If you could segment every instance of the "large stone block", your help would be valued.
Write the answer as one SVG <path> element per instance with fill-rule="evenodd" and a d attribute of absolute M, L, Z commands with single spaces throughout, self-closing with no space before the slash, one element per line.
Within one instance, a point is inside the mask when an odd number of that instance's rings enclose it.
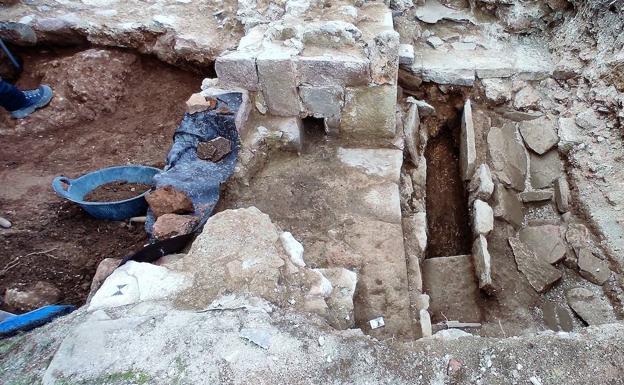
<path fill-rule="evenodd" d="M 317 118 L 323 118 L 336 117 L 340 116 L 341 109 L 344 104 L 344 88 L 337 86 L 311 86 L 303 85 L 299 87 L 299 93 L 302 103 L 303 112 L 304 112 Z"/>
<path fill-rule="evenodd" d="M 247 90 L 254 91 L 258 90 L 258 86 L 259 82 L 256 67 L 256 60 L 251 53 L 245 52 L 235 51 L 219 56 L 215 62 L 215 70 L 221 84 L 226 87 L 239 87 Z"/>
<path fill-rule="evenodd" d="M 367 59 L 350 56 L 336 55 L 330 56 L 305 56 L 299 57 L 295 63 L 299 84 L 318 86 L 330 86 L 335 85 L 354 86 L 365 85 L 369 83 L 370 79 L 370 63 Z"/>
<path fill-rule="evenodd" d="M 461 125 L 460 157 L 460 167 L 461 175 L 463 180 L 469 180 L 473 175 L 475 170 L 476 154 L 475 135 L 473 121 L 471 104 L 470 100 L 466 100 L 464 107 Z"/>
<path fill-rule="evenodd" d="M 367 53 L 371 63 L 371 75 L 372 81 L 376 84 L 396 84 L 398 75 L 399 59 L 399 46 L 400 48 L 399 34 L 393 30 L 385 30 L 375 36 L 371 40 L 367 42 Z"/>
<path fill-rule="evenodd" d="M 346 88 L 345 105 L 343 110 L 340 129 L 342 133 L 351 134 L 359 134 L 387 138 L 394 138 L 396 130 L 396 116 L 395 111 L 397 86 L 395 85 L 385 85 L 381 86 Z"/>
<path fill-rule="evenodd" d="M 296 78 L 295 69 L 292 58 L 288 53 L 282 52 L 266 51 L 258 56 L 257 61 L 258 76 L 260 84 L 269 112 L 274 115 L 283 116 L 295 116 L 299 115 L 300 109 L 300 104 L 296 84 Z"/>

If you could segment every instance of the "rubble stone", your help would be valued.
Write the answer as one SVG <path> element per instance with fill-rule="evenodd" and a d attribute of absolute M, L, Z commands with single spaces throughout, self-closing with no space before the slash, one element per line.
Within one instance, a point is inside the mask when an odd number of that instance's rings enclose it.
<path fill-rule="evenodd" d="M 474 174 L 476 158 L 475 135 L 472 114 L 472 109 L 470 100 L 468 99 L 464 104 L 461 126 L 460 151 L 460 170 L 463 180 L 469 180 Z"/>
<path fill-rule="evenodd" d="M 43 306 L 58 303 L 61 297 L 61 292 L 57 287 L 50 283 L 42 281 L 38 281 L 32 286 L 23 290 L 16 288 L 10 288 L 6 290 L 4 297 L 4 303 L 10 307 L 15 309 L 20 312 L 25 312 L 33 310 Z"/>
<path fill-rule="evenodd" d="M 344 104 L 344 89 L 337 86 L 311 86 L 301 85 L 299 88 L 299 93 L 302 103 L 303 111 L 317 118 L 332 117 L 339 117 L 341 109 Z"/>
<path fill-rule="evenodd" d="M 511 99 L 511 82 L 507 79 L 494 78 L 490 79 L 482 79 L 481 81 L 485 89 L 485 95 L 486 99 L 496 104 L 501 104 L 507 102 Z"/>
<path fill-rule="evenodd" d="M 474 174 L 470 182 L 469 186 L 469 190 L 472 194 L 473 198 L 482 200 L 487 201 L 491 196 L 494 190 L 494 185 L 489 167 L 485 164 L 481 164 Z"/>
<path fill-rule="evenodd" d="M 154 237 L 160 240 L 171 238 L 177 236 L 189 234 L 197 224 L 199 222 L 199 218 L 189 215 L 167 214 L 163 214 L 156 219 L 153 228 L 153 233 Z"/>
<path fill-rule="evenodd" d="M 200 142 L 197 147 L 197 157 L 203 160 L 207 160 L 213 162 L 218 162 L 231 152 L 232 148 L 231 149 L 232 143 L 227 139 L 222 137 L 218 137 L 206 142 Z"/>
<path fill-rule="evenodd" d="M 400 44 L 399 49 L 399 64 L 402 65 L 406 65 L 411 66 L 414 62 L 414 50 L 413 45 L 409 44 Z"/>
<path fill-rule="evenodd" d="M 598 131 L 605 128 L 605 124 L 604 121 L 600 120 L 596 113 L 593 109 L 587 109 L 575 116 L 575 123 L 582 128 L 590 132 Z"/>
<path fill-rule="evenodd" d="M 520 197 L 523 202 L 528 203 L 547 201 L 553 199 L 553 192 L 549 190 L 539 190 L 535 191 L 527 191 L 520 193 Z"/>
<path fill-rule="evenodd" d="M 530 149 L 541 155 L 558 143 L 559 138 L 556 132 L 555 123 L 549 118 L 544 116 L 534 120 L 526 121 L 520 123 L 520 132 L 525 142 Z"/>
<path fill-rule="evenodd" d="M 565 293 L 568 304 L 577 315 L 588 325 L 598 325 L 608 323 L 616 322 L 616 318 L 613 309 L 606 299 L 600 297 L 589 290 L 581 287 L 577 287 L 566 291 Z"/>
<path fill-rule="evenodd" d="M 185 193 L 175 189 L 173 186 L 165 186 L 147 194 L 145 197 L 153 213 L 156 218 L 165 214 L 181 214 L 190 213 L 194 211 L 193 203 Z"/>
<path fill-rule="evenodd" d="M 579 135 L 578 128 L 574 118 L 568 118 L 560 117 L 558 123 L 558 133 L 559 139 L 558 148 L 564 152 L 568 152 L 575 146 L 582 143 Z"/>
<path fill-rule="evenodd" d="M 531 186 L 535 189 L 539 189 L 548 187 L 552 185 L 553 181 L 562 175 L 564 171 L 562 162 L 557 151 L 553 150 L 543 155 L 530 154 L 530 168 Z"/>
<path fill-rule="evenodd" d="M 527 162 L 526 151 L 518 137 L 515 124 L 506 124 L 501 128 L 495 127 L 491 127 L 487 137 L 488 147 L 494 171 L 500 181 L 506 185 L 510 186 L 519 191 L 523 191 L 525 187 L 525 182 L 527 171 Z"/>
<path fill-rule="evenodd" d="M 526 86 L 516 93 L 513 99 L 513 106 L 517 109 L 536 109 L 541 98 L 538 92 L 531 86 Z"/>
<path fill-rule="evenodd" d="M 214 108 L 216 105 L 216 100 L 212 99 L 213 100 L 208 100 L 200 93 L 193 93 L 186 102 L 187 110 L 188 113 L 191 114 L 208 110 Z"/>
<path fill-rule="evenodd" d="M 270 50 L 272 51 L 265 51 L 259 55 L 256 62 L 260 87 L 262 91 L 269 111 L 272 115 L 285 116 L 298 116 L 301 109 L 297 89 L 295 68 L 291 57 L 288 53 Z"/>
<path fill-rule="evenodd" d="M 440 38 L 436 36 L 431 36 L 427 38 L 426 41 L 430 46 L 434 48 L 438 48 L 444 44 L 444 41 Z"/>
<path fill-rule="evenodd" d="M 495 187 L 494 198 L 494 215 L 496 218 L 500 218 L 513 225 L 516 229 L 520 228 L 524 219 L 523 207 L 521 202 L 513 191 L 506 188 L 499 184 Z"/>
<path fill-rule="evenodd" d="M 536 254 L 517 238 L 510 237 L 508 240 L 514 255 L 518 269 L 525 276 L 532 287 L 539 293 L 544 293 L 562 277 L 562 273 L 560 271 L 541 259 Z"/>
<path fill-rule="evenodd" d="M 569 187 L 566 178 L 563 176 L 556 179 L 554 193 L 555 191 L 555 199 L 559 212 L 562 213 L 569 211 L 569 194 L 570 196 Z"/>
<path fill-rule="evenodd" d="M 379 85 L 387 84 L 392 85 L 396 85 L 399 65 L 399 55 L 400 37 L 398 33 L 392 29 L 388 29 L 377 34 L 371 41 L 367 42 L 367 52 L 370 62 L 372 82 Z"/>
<path fill-rule="evenodd" d="M 478 199 L 474 201 L 473 208 L 473 232 L 477 235 L 487 235 L 493 230 L 493 226 L 494 218 L 492 209 L 487 203 Z"/>
<path fill-rule="evenodd" d="M 394 138 L 396 131 L 396 117 L 395 110 L 397 89 L 395 85 L 379 85 L 381 86 L 346 88 L 345 105 L 341 119 L 340 130 L 346 134 L 369 135 L 377 137 Z"/>
<path fill-rule="evenodd" d="M 419 312 L 419 317 L 421 328 L 421 334 L 423 338 L 432 336 L 432 330 L 431 319 L 430 315 L 428 311 L 422 308 Z"/>
<path fill-rule="evenodd" d="M 290 232 L 283 232 L 280 236 L 280 240 L 284 249 L 289 256 L 292 263 L 296 266 L 301 267 L 305 267 L 306 265 L 303 258 L 304 249 L 300 242 L 297 241 Z"/>
<path fill-rule="evenodd" d="M 560 227 L 556 225 L 541 225 L 537 226 L 530 226 L 522 229 L 519 233 L 519 239 L 541 259 L 550 264 L 554 264 L 564 259 L 566 252 L 566 246 L 561 233 Z"/>
<path fill-rule="evenodd" d="M 491 273 L 491 258 L 488 249 L 488 244 L 484 235 L 479 235 L 477 239 L 474 240 L 472 248 L 472 255 L 476 273 L 479 283 L 479 288 L 487 293 L 491 294 L 494 290 Z"/>
<path fill-rule="evenodd" d="M 94 276 L 91 283 L 89 298 L 98 290 L 109 275 L 118 267 L 121 262 L 121 259 L 115 258 L 105 258 L 99 263 Z"/>
<path fill-rule="evenodd" d="M 598 258 L 587 248 L 581 248 L 578 253 L 578 266 L 580 270 L 580 275 L 595 284 L 600 285 L 604 284 L 609 279 L 611 272 L 607 262 Z"/>
<path fill-rule="evenodd" d="M 256 67 L 256 60 L 251 53 L 240 51 L 235 51 L 219 56 L 215 62 L 215 69 L 220 83 L 227 87 L 239 87 L 251 91 L 257 91 L 259 87 L 258 73 Z"/>
<path fill-rule="evenodd" d="M 329 313 L 327 317 L 329 324 L 338 329 L 345 330 L 354 327 L 354 316 L 353 299 L 355 292 L 357 281 L 357 273 L 343 268 L 330 268 L 328 269 L 318 269 L 331 283 L 333 289 L 326 300 L 329 309 Z"/>

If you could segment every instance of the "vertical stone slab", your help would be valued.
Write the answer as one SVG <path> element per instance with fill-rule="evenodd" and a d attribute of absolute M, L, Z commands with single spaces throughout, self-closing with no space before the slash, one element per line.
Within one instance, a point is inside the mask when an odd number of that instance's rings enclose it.
<path fill-rule="evenodd" d="M 487 293 L 492 293 L 494 289 L 491 274 L 491 257 L 488 251 L 488 246 L 486 238 L 482 235 L 478 235 L 480 236 L 474 240 L 472 250 L 473 259 L 476 273 L 479 283 L 479 288 Z"/>
<path fill-rule="evenodd" d="M 469 99 L 465 101 L 461 125 L 460 157 L 460 169 L 462 180 L 469 180 L 473 175 L 475 170 L 476 154 L 475 136 L 472 113 L 471 103 Z"/>
<path fill-rule="evenodd" d="M 259 83 L 270 113 L 279 116 L 295 116 L 299 115 L 300 109 L 300 104 L 296 84 L 296 77 L 295 68 L 290 54 L 283 52 L 268 51 L 268 50 L 259 55 L 257 59 L 257 66 Z"/>

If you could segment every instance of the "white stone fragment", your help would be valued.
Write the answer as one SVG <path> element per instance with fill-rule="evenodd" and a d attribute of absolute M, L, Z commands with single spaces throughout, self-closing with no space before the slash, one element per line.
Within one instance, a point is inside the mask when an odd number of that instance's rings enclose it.
<path fill-rule="evenodd" d="M 486 235 L 493 230 L 494 215 L 491 207 L 487 203 L 477 199 L 473 205 L 473 230 L 476 235 Z"/>
<path fill-rule="evenodd" d="M 465 101 L 461 125 L 460 150 L 460 169 L 463 180 L 469 180 L 474 174 L 476 158 L 476 152 L 475 135 L 472 114 L 472 109 L 470 100 L 469 99 Z"/>
<path fill-rule="evenodd" d="M 308 295 L 312 297 L 317 297 L 326 298 L 330 296 L 333 290 L 332 284 L 323 274 L 321 269 L 312 269 L 311 271 L 318 275 L 318 280 L 311 288 Z"/>
<path fill-rule="evenodd" d="M 423 338 L 430 337 L 432 336 L 432 328 L 430 315 L 428 311 L 422 308 L 419 312 L 419 316 L 421 328 L 421 333 Z"/>
<path fill-rule="evenodd" d="M 437 48 L 443 45 L 444 43 L 444 41 L 440 38 L 436 36 L 431 36 L 426 40 L 428 44 L 434 48 Z"/>
<path fill-rule="evenodd" d="M 305 267 L 306 265 L 303 258 L 304 249 L 300 242 L 297 241 L 290 232 L 284 232 L 280 235 L 280 239 L 284 248 L 286 252 L 289 256 L 292 263 L 299 267 Z"/>
<path fill-rule="evenodd" d="M 494 190 L 494 185 L 490 170 L 487 164 L 481 164 L 475 173 L 469 184 L 469 190 L 473 195 L 474 198 L 479 199 L 486 201 L 490 198 Z"/>
<path fill-rule="evenodd" d="M 412 45 L 410 44 L 400 44 L 399 49 L 399 64 L 402 65 L 406 65 L 411 66 L 414 62 L 415 55 L 414 54 L 414 49 Z"/>

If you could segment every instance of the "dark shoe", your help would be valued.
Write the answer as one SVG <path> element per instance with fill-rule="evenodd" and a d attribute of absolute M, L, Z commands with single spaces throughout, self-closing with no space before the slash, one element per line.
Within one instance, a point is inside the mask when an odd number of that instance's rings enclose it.
<path fill-rule="evenodd" d="M 45 85 L 41 85 L 40 87 L 34 90 L 22 91 L 26 99 L 26 106 L 19 109 L 11 112 L 11 116 L 14 118 L 19 119 L 27 117 L 37 109 L 44 107 L 49 103 L 53 96 L 53 91 L 49 86 Z"/>

